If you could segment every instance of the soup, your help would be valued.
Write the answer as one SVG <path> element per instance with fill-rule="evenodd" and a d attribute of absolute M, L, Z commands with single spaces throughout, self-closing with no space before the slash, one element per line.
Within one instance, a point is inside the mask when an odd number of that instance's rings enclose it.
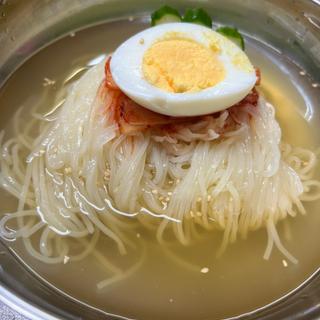
<path fill-rule="evenodd" d="M 318 268 L 318 205 L 318 201 L 305 204 L 307 215 L 288 218 L 276 226 L 286 249 L 299 261 L 295 265 L 277 250 L 273 250 L 269 260 L 262 259 L 267 243 L 267 234 L 265 229 L 248 233 L 247 239 L 239 239 L 228 247 L 222 255 L 217 257 L 223 232 L 200 232 L 198 240 L 186 247 L 173 240 L 165 246 L 158 243 L 153 232 L 142 226 L 131 226 L 135 221 L 128 222 L 128 232 L 133 248 L 124 256 L 120 255 L 116 244 L 111 242 L 105 237 L 100 237 L 92 253 L 83 259 L 73 262 L 66 260 L 61 264 L 46 264 L 35 259 L 27 253 L 19 241 L 9 243 L 21 259 L 33 270 L 50 284 L 76 299 L 106 312 L 130 318 L 145 319 L 217 319 L 240 315 L 275 301 L 291 291 L 308 278 Z M 66 96 L 66 87 L 91 67 L 104 60 L 124 39 L 145 27 L 142 23 L 129 24 L 122 22 L 115 22 L 89 28 L 67 36 L 43 49 L 20 67 L 1 90 L 0 99 L 4 115 L 0 119 L 2 127 L 13 117 L 13 111 L 23 105 L 23 121 L 30 122 L 30 111 L 38 104 L 37 112 L 43 115 Z M 254 39 L 247 39 L 247 52 L 253 64 L 261 69 L 262 78 L 261 89 L 265 96 L 276 108 L 276 115 L 281 127 L 284 141 L 314 151 L 319 145 L 315 134 L 319 116 L 313 102 L 317 94 L 306 76 L 300 75 L 301 70 L 282 57 L 282 69 L 278 66 L 279 54 Z M 10 196 L 2 192 L 3 213 L 16 210 L 16 201 Z M 110 272 L 117 274 L 117 266 L 127 271 L 110 283 Z M 12 131 L 12 125 L 8 125 L 7 132 Z M 77 242 L 70 245 L 78 249 Z M 118 36 L 113 36 L 115 29 Z M 28 81 L 31 74 L 33 81 Z M 286 72 L 293 76 L 288 78 Z"/>

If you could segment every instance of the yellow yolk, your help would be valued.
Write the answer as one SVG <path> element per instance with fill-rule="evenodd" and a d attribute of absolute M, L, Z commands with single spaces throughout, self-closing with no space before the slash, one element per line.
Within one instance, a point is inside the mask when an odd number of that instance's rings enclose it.
<path fill-rule="evenodd" d="M 223 66 L 216 53 L 195 41 L 187 39 L 166 39 L 155 42 L 144 54 L 142 68 L 145 79 L 153 85 L 168 92 L 178 93 L 191 92 L 197 92 L 215 85 L 224 79 L 225 71 Z"/>

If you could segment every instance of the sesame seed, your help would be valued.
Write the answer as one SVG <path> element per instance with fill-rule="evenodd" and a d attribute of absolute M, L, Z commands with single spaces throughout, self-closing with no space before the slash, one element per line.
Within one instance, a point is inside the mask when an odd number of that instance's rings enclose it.
<path fill-rule="evenodd" d="M 161 202 L 163 206 L 163 210 L 167 209 L 167 204 L 168 206 L 167 202 L 163 201 Z"/>
<path fill-rule="evenodd" d="M 57 82 L 54 80 L 50 79 L 46 77 L 43 79 L 43 85 L 44 87 L 49 86 L 51 86 L 55 84 Z"/>
<path fill-rule="evenodd" d="M 68 256 L 64 256 L 63 263 L 66 264 L 70 259 L 70 257 Z"/>
<path fill-rule="evenodd" d="M 165 201 L 169 202 L 167 201 L 170 201 L 170 197 L 166 197 L 165 200 Z"/>
<path fill-rule="evenodd" d="M 283 259 L 282 262 L 283 266 L 285 267 L 289 266 L 288 265 L 287 261 Z"/>
<path fill-rule="evenodd" d="M 103 179 L 107 181 L 108 180 L 110 179 L 110 170 L 108 169 L 106 169 L 104 173 Z"/>
<path fill-rule="evenodd" d="M 207 200 L 209 203 L 212 199 L 212 196 L 210 195 L 207 196 Z"/>
<path fill-rule="evenodd" d="M 152 192 L 152 194 L 158 194 L 158 190 L 154 189 L 150 192 Z"/>
<path fill-rule="evenodd" d="M 204 274 L 205 274 L 209 272 L 209 268 L 205 267 L 204 267 L 199 271 Z"/>
<path fill-rule="evenodd" d="M 202 216 L 202 212 L 198 211 L 197 210 L 196 214 L 198 217 Z"/>
<path fill-rule="evenodd" d="M 167 196 L 172 196 L 173 193 L 171 192 L 166 193 L 169 195 Z"/>
<path fill-rule="evenodd" d="M 139 41 L 139 42 L 142 46 L 144 43 L 144 39 L 142 37 Z"/>
<path fill-rule="evenodd" d="M 175 182 L 173 180 L 169 180 L 168 183 L 170 185 L 171 185 Z"/>
<path fill-rule="evenodd" d="M 70 174 L 72 171 L 73 170 L 69 167 L 66 167 L 64 170 L 66 174 Z"/>
<path fill-rule="evenodd" d="M 203 201 L 202 200 L 201 196 L 200 198 L 199 196 L 196 201 L 199 202 Z"/>

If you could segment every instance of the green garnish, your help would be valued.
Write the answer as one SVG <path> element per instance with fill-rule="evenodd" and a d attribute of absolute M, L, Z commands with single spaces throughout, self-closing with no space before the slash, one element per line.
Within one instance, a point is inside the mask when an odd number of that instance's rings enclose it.
<path fill-rule="evenodd" d="M 224 26 L 225 27 L 220 27 L 215 31 L 217 32 L 228 38 L 236 44 L 243 50 L 245 49 L 244 39 L 237 29 L 232 27 Z"/>
<path fill-rule="evenodd" d="M 195 8 L 191 9 L 187 9 L 185 12 L 183 19 L 184 22 L 196 23 L 199 24 L 212 28 L 212 20 L 211 18 L 204 9 L 200 8 Z"/>
<path fill-rule="evenodd" d="M 181 22 L 181 17 L 178 11 L 175 9 L 166 5 L 164 6 L 152 13 L 151 18 L 151 25 L 153 26 L 165 23 L 174 22 Z"/>
<path fill-rule="evenodd" d="M 190 8 L 185 11 L 183 18 L 181 16 L 179 12 L 175 9 L 166 5 L 159 9 L 154 12 L 151 16 L 151 22 L 152 26 L 172 22 L 182 22 L 194 23 L 202 25 L 207 27 L 212 28 L 212 19 L 204 9 L 200 8 Z M 222 26 L 224 27 L 220 27 L 215 31 L 226 37 L 237 45 L 243 50 L 245 49 L 244 39 L 237 29 L 237 28 L 226 26 Z"/>

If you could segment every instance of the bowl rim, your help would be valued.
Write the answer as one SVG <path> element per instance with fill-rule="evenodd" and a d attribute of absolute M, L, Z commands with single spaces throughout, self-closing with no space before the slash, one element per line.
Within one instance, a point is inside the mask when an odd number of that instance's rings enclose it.
<path fill-rule="evenodd" d="M 30 319 L 41 320 L 64 320 L 61 317 L 51 314 L 40 306 L 37 306 L 25 300 L 17 294 L 14 294 L 14 291 L 7 288 L 0 282 L 0 301 L 2 302 L 15 311 L 24 316 Z M 298 286 L 276 300 L 266 305 L 240 315 L 228 318 L 224 318 L 224 320 L 235 320 L 245 318 L 249 316 L 257 316 L 258 320 L 260 317 L 260 313 L 269 310 L 272 308 L 277 306 L 301 291 L 311 283 L 316 277 L 320 275 L 320 267 L 306 278 L 299 286 Z M 86 28 L 91 27 L 91 26 L 124 19 L 125 18 L 120 16 L 113 19 L 108 19 L 105 21 L 101 21 L 96 23 L 84 25 L 83 27 L 75 29 L 76 32 Z M 25 61 L 23 61 L 4 79 L 3 83 L 5 83 L 11 76 Z M 55 37 L 53 41 L 47 42 L 44 46 L 45 47 L 65 36 L 65 33 L 59 37 Z M 308 0 L 313 4 L 320 7 L 320 0 Z M 139 14 L 135 13 L 133 16 L 138 19 L 142 17 L 146 14 L 141 12 Z M 43 48 L 42 46 L 26 58 L 29 59 L 34 54 Z M 320 320 L 320 312 L 318 308 L 318 315 Z M 69 295 L 65 295 L 65 297 L 70 299 Z M 32 275 L 36 277 L 36 274 Z M 261 317 L 265 317 L 262 314 Z"/>

